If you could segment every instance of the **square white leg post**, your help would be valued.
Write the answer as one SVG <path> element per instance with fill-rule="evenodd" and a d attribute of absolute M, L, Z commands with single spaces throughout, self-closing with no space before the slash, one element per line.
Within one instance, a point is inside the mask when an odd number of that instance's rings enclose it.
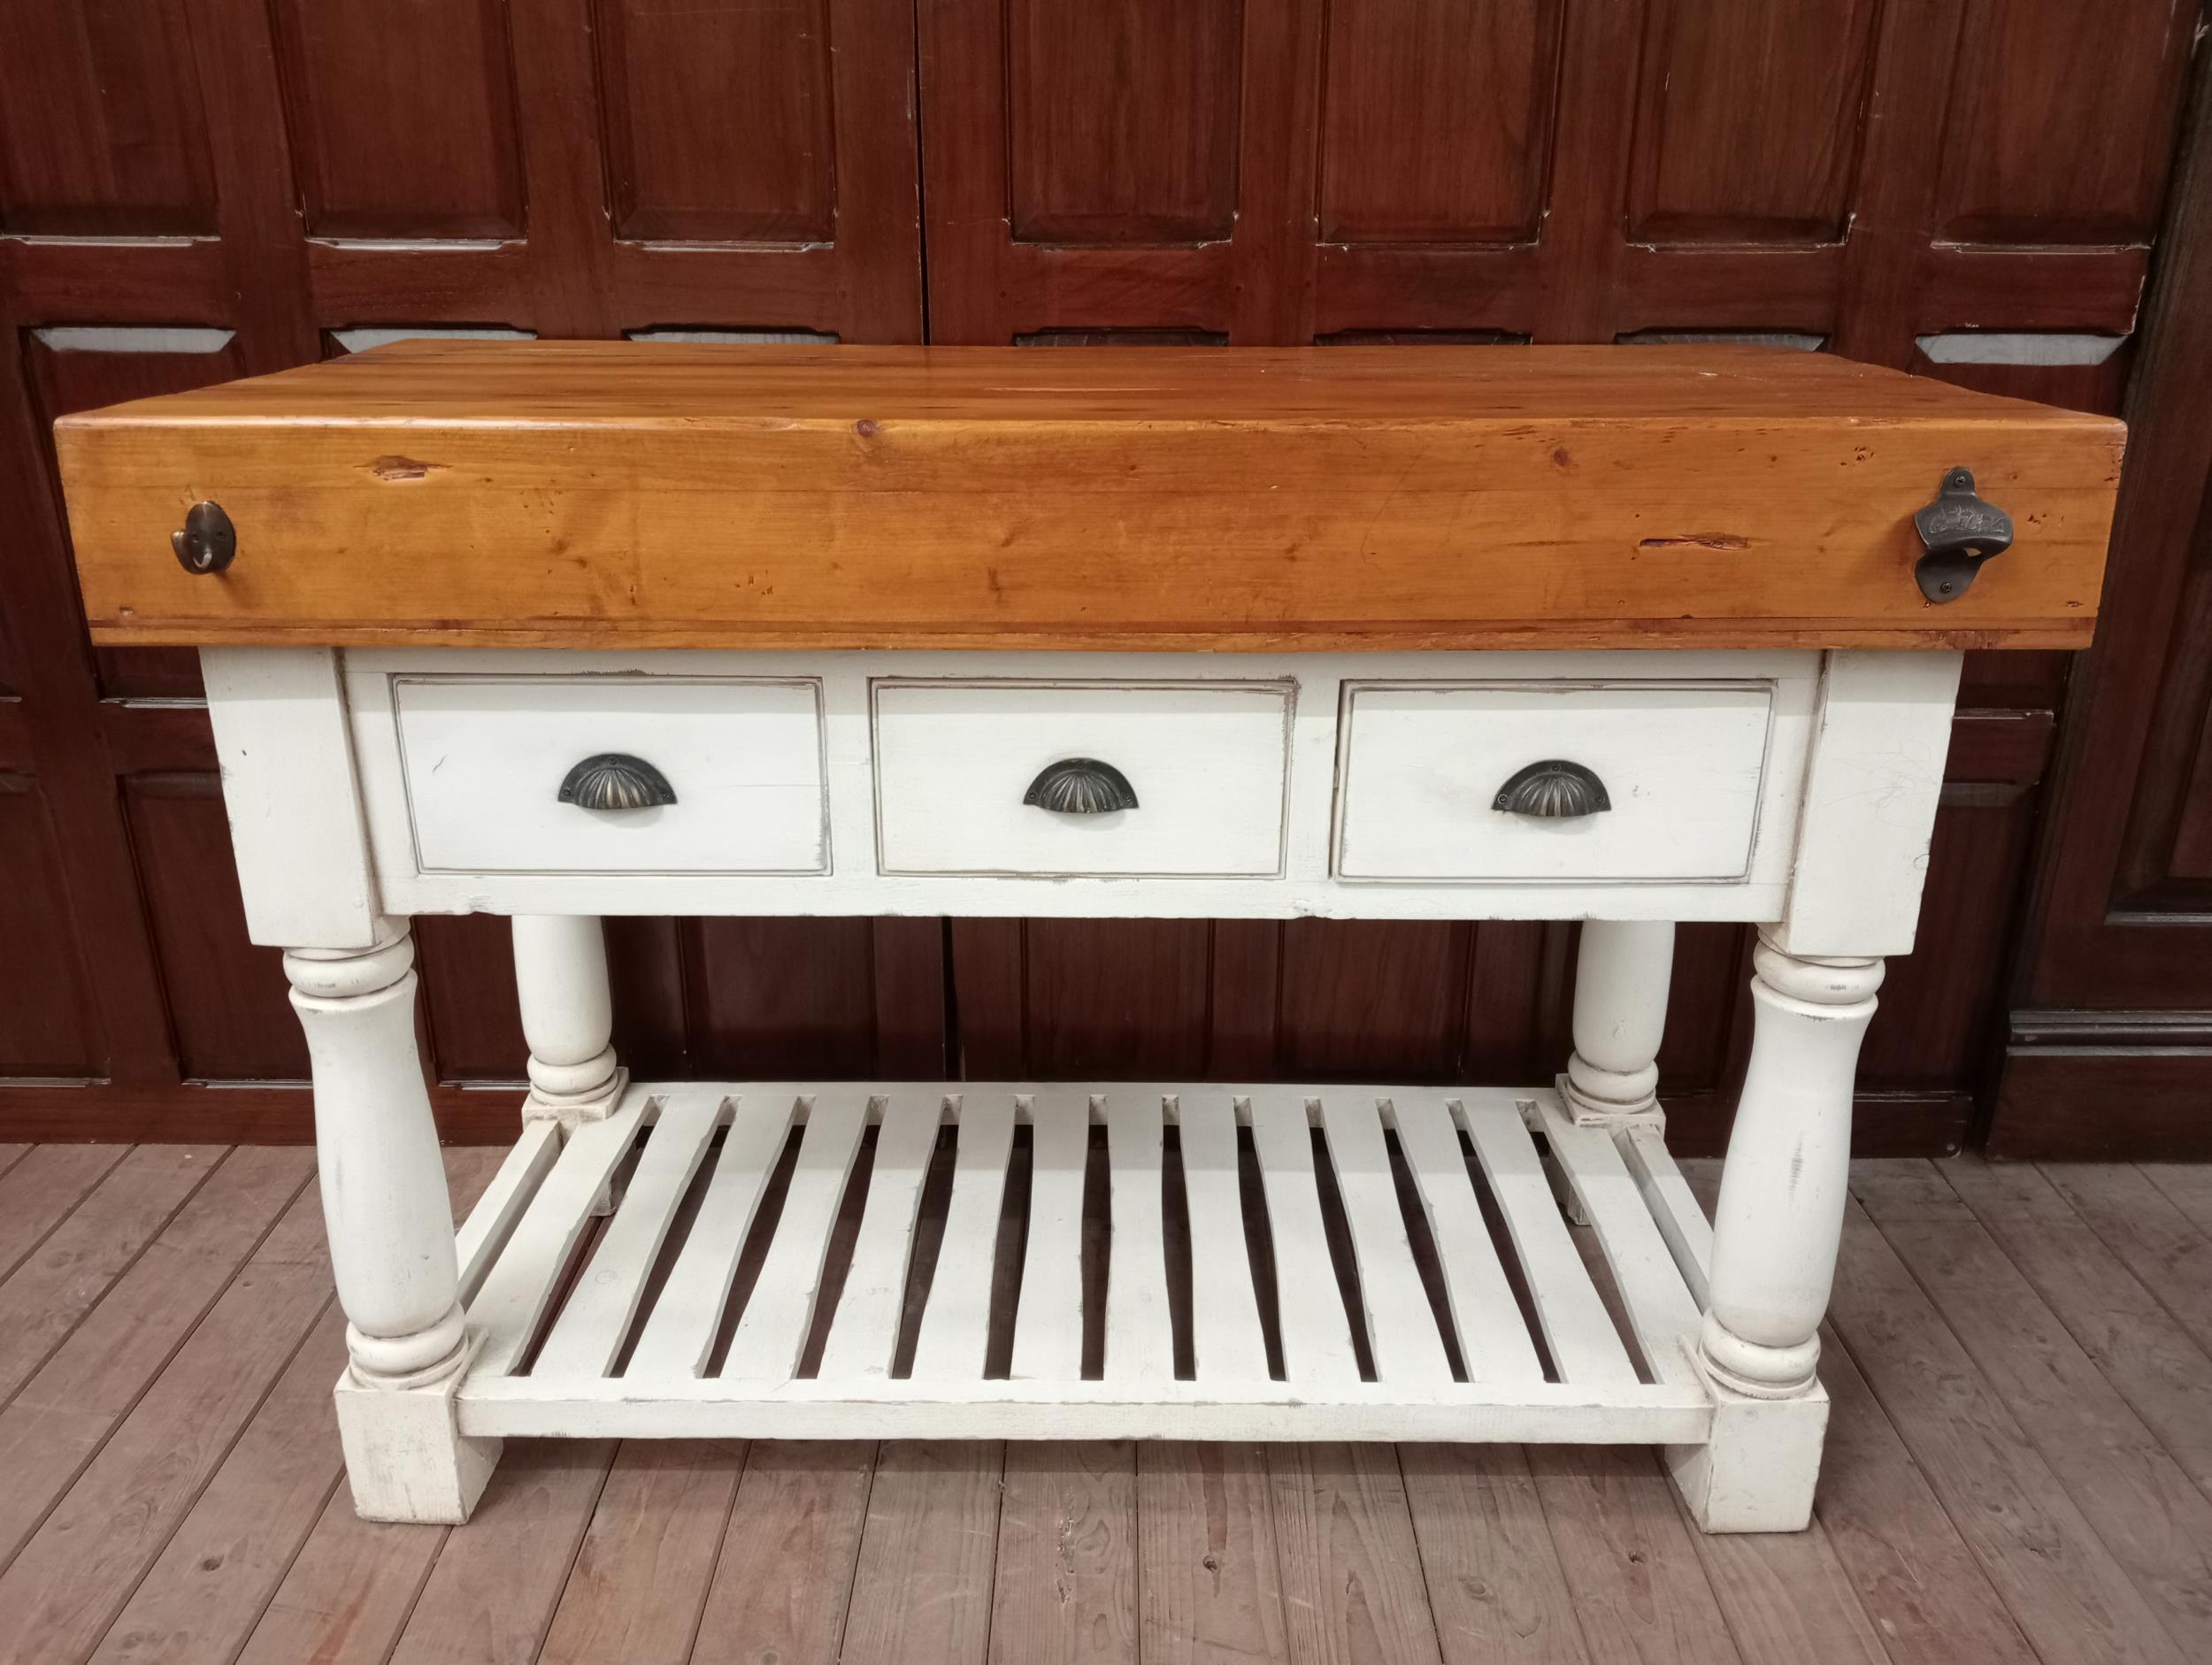
<path fill-rule="evenodd" d="M 611 1047 L 611 999 L 602 919 L 591 915 L 516 915 L 511 921 L 518 1003 L 529 1054 L 528 1072 L 533 1088 L 525 1107 L 526 1118 L 551 1118 L 572 1129 L 581 1122 L 603 1120 L 618 1103 L 627 1078 Z"/>
<path fill-rule="evenodd" d="M 1763 932 L 1755 956 L 1755 1040 L 1723 1173 L 1698 1362 L 1718 1404 L 1710 1445 L 1678 1448 L 1671 1454 L 1675 1477 L 1701 1526 L 1711 1531 L 1794 1531 L 1809 1523 L 1828 1403 L 1816 1377 L 1818 1331 L 1831 1293 L 1846 1200 L 1855 1068 L 1885 967 L 1879 959 L 1809 958 L 1785 954 Z"/>
<path fill-rule="evenodd" d="M 347 1318 L 349 1365 L 336 1391 L 338 1421 L 357 1511 L 371 1520 L 457 1523 L 466 1519 L 498 1458 L 499 1441 L 463 1438 L 457 1429 L 454 1396 L 468 1352 L 449 1193 L 417 1046 L 412 941 L 405 920 L 387 920 L 365 950 L 290 949 L 284 963 L 311 1060 L 321 1197 L 338 1299 Z"/>
<path fill-rule="evenodd" d="M 1670 991 L 1676 927 L 1671 921 L 1590 921 L 1582 926 L 1571 1017 L 1574 1049 L 1561 1085 L 1565 1105 L 1578 1124 L 1617 1124 L 1627 1121 L 1659 1123 L 1656 1055 L 1663 1039 Z"/>

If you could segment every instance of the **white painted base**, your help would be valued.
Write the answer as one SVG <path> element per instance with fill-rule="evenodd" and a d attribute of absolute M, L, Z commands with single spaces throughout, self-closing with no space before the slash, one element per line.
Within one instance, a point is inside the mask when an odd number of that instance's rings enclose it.
<path fill-rule="evenodd" d="M 388 1522 L 458 1524 L 467 1520 L 501 1456 L 502 1440 L 460 1433 L 457 1414 L 458 1377 L 426 1387 L 399 1390 L 362 1385 L 349 1370 L 334 1390 L 339 1428 L 355 1509 L 363 1519 Z"/>
<path fill-rule="evenodd" d="M 533 1122 L 459 1236 L 472 1358 L 445 1387 L 394 1393 L 342 1384 L 339 1409 L 358 1507 L 373 1519 L 463 1519 L 507 1437 L 926 1438 L 1498 1440 L 1663 1445 L 1700 1525 L 1715 1531 L 1797 1530 L 1807 1522 L 1826 1412 L 1825 1395 L 1755 1401 L 1717 1385 L 1694 1363 L 1710 1236 L 1650 1123 L 1578 1128 L 1554 1088 L 633 1083 L 611 1117 L 565 1130 Z M 1014 1380 L 983 1376 L 995 1248 L 1016 1125 L 1031 1128 L 1029 1229 L 1014 1320 Z M 1104 1126 L 1112 1197 L 1103 1380 L 1081 1379 L 1080 1189 L 1094 1125 Z M 1173 1374 L 1161 1206 L 1164 1131 L 1177 1126 L 1192 1248 L 1194 1380 Z M 911 1375 L 890 1375 L 929 1155 L 949 1125 L 957 1152 L 941 1240 L 921 1309 Z M 798 1375 L 843 1196 L 870 1126 L 875 1138 L 861 1218 L 816 1376 Z M 1239 1196 L 1239 1162 L 1256 1160 L 1268 1207 L 1283 1375 L 1270 1376 Z M 1378 1379 L 1362 1380 L 1325 1246 L 1317 1164 L 1330 1166 L 1360 1274 L 1365 1345 Z M 729 1282 L 780 1157 L 795 1134 L 800 1147 L 757 1282 L 730 1330 Z M 1441 1322 L 1421 1285 L 1385 1140 L 1394 1135 L 1447 1285 Z M 618 1170 L 628 1177 L 585 1276 L 562 1294 L 576 1249 Z M 1594 1272 L 1563 1222 L 1548 1168 L 1590 1219 L 1604 1271 Z M 1625 1329 L 1607 1315 L 1601 1277 L 1618 1293 Z M 1484 1193 L 1505 1230 L 1495 1240 L 1484 1219 Z M 1445 1335 L 1465 1362 L 1463 1380 L 1448 1364 Z"/>
<path fill-rule="evenodd" d="M 1798 1531 L 1810 1523 L 1829 1408 L 1828 1395 L 1816 1383 L 1810 1391 L 1789 1400 L 1753 1399 L 1734 1392 L 1705 1376 L 1714 1408 L 1710 1431 L 1706 1443 L 1670 1447 L 1666 1454 L 1672 1477 L 1699 1528 L 1709 1533 Z"/>

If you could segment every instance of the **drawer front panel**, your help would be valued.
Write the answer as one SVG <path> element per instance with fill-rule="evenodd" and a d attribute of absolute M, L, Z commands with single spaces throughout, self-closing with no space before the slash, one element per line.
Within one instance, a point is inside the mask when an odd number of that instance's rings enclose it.
<path fill-rule="evenodd" d="M 887 875 L 1276 877 L 1283 871 L 1291 682 L 1127 684 L 883 680 L 872 685 L 879 864 Z M 1094 759 L 1119 771 L 1134 793 L 1136 807 L 1101 813 L 1057 813 L 1024 802 L 1033 784 L 1055 763 L 1072 759 Z"/>
<path fill-rule="evenodd" d="M 396 677 L 392 689 L 410 820 L 420 871 L 492 873 L 823 873 L 830 870 L 819 683 L 812 679 Z M 675 794 L 672 803 L 634 809 L 591 809 L 558 799 L 564 779 L 579 761 L 603 753 L 636 756 L 657 770 Z"/>
<path fill-rule="evenodd" d="M 1341 789 L 1333 868 L 1342 880 L 1557 882 L 1741 881 L 1747 877 L 1758 824 L 1775 694 L 1771 683 L 1524 683 L 1347 684 L 1344 691 Z M 1578 764 L 1602 783 L 1609 809 L 1559 818 L 1514 813 L 1494 807 L 1502 787 L 1526 767 L 1549 759 Z"/>

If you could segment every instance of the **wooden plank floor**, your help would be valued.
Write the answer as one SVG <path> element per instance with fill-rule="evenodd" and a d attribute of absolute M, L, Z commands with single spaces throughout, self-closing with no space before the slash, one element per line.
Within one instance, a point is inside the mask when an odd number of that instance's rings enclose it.
<path fill-rule="evenodd" d="M 1822 1370 L 1835 1406 L 1816 1528 L 1800 1537 L 1705 1538 L 1690 1529 L 1653 1454 L 1639 1449 L 1316 1446 L 513 1442 L 472 1525 L 453 1531 L 361 1523 L 344 1496 L 328 1393 L 343 1356 L 307 1152 L 203 1147 L 0 1148 L 0 1661 L 353 1665 L 623 1661 L 623 1665 L 1254 1661 L 1463 1665 L 1490 1661 L 2043 1665 L 2212 1659 L 2212 1170 L 1884 1162 L 1858 1165 Z M 457 1208 L 489 1179 L 495 1152 L 449 1153 Z M 1716 1166 L 1700 1163 L 1691 1179 L 1709 1203 Z"/>

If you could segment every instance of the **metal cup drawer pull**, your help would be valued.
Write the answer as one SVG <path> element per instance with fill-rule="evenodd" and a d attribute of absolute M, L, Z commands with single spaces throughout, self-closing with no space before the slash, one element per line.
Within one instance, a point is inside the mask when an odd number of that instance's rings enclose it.
<path fill-rule="evenodd" d="M 1528 765 L 1514 773 L 1500 788 L 1492 804 L 1495 810 L 1538 818 L 1575 818 L 1610 810 L 1609 796 L 1601 779 L 1590 769 L 1567 759 L 1547 759 Z"/>
<path fill-rule="evenodd" d="M 624 754 L 602 754 L 585 758 L 570 770 L 560 786 L 557 801 L 593 810 L 627 811 L 673 804 L 677 800 L 672 786 L 660 771 L 641 758 Z"/>
<path fill-rule="evenodd" d="M 1138 798 L 1127 777 L 1114 766 L 1095 759 L 1078 757 L 1054 762 L 1037 775 L 1024 795 L 1023 803 L 1063 815 L 1096 815 L 1138 808 Z"/>

